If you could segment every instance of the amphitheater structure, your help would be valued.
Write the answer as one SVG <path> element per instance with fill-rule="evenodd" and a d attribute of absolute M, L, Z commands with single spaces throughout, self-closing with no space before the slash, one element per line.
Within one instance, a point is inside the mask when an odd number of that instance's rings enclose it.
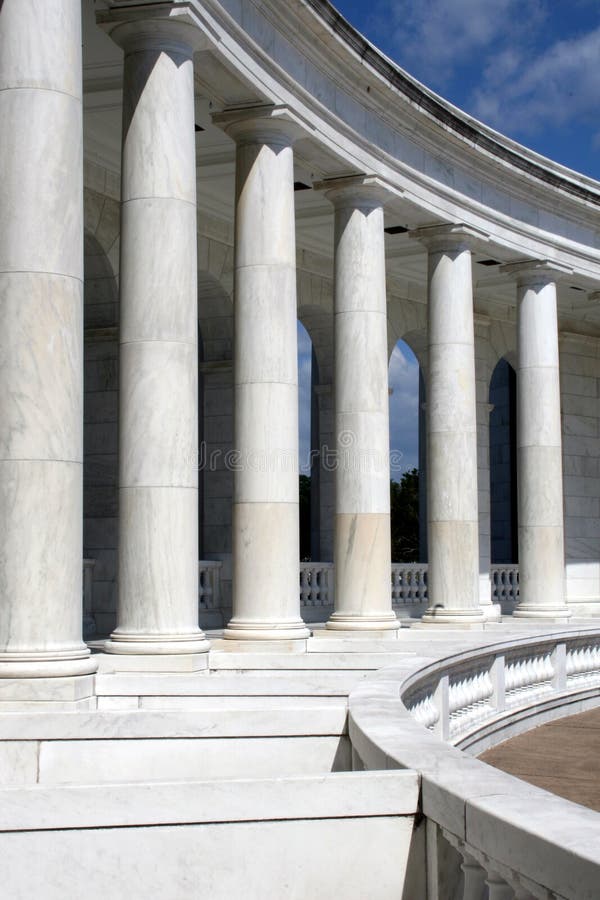
<path fill-rule="evenodd" d="M 368 43 L 326 0 L 4 0 L 0 5 L 0 714 L 0 893 L 9 898 L 268 898 L 375 900 L 594 900 L 600 883 L 599 814 L 486 765 L 477 755 L 516 734 L 600 705 L 600 185 L 511 141 L 436 96 Z M 399 339 L 411 346 L 422 372 L 422 557 L 411 564 L 391 564 L 388 361 Z M 311 559 L 299 563 L 297 322 L 312 340 Z M 513 374 L 512 438 L 497 448 L 489 417 L 502 408 L 494 378 L 500 364 Z M 509 454 L 509 487 L 499 488 L 496 461 Z"/>

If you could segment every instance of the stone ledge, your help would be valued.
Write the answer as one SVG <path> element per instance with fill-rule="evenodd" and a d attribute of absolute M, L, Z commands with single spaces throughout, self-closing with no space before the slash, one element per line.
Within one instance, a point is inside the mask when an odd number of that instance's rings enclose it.
<path fill-rule="evenodd" d="M 273 779 L 235 780 L 217 782 L 153 783 L 143 784 L 10 788 L 0 789 L 0 831 L 11 831 L 114 827 L 176 823 L 204 823 L 399 815 L 412 815 L 417 811 L 419 779 L 414 771 L 383 773 L 332 773 L 321 776 Z"/>

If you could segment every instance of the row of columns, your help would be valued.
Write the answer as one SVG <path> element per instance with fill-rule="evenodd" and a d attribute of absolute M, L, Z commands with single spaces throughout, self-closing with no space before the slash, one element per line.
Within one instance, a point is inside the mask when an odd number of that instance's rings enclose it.
<path fill-rule="evenodd" d="M 80 0 L 54 0 L 46 5 L 8 0 L 2 5 L 0 100 L 7 139 L 1 143 L 0 312 L 0 659 L 2 674 L 83 674 L 94 669 L 81 637 L 82 373 L 82 152 Z M 197 353 L 196 186 L 193 55 L 198 29 L 178 16 L 135 22 L 130 11 L 107 21 L 108 31 L 125 50 L 122 167 L 119 481 L 120 485 L 119 622 L 105 649 L 117 655 L 196 654 L 208 648 L 197 617 Z M 293 144 L 304 124 L 283 107 L 226 112 L 213 119 L 236 140 L 235 429 L 236 464 L 233 525 L 234 610 L 225 638 L 252 640 L 306 638 L 298 597 L 298 457 L 295 245 Z M 390 600 L 388 413 L 384 207 L 391 190 L 376 177 L 358 176 L 318 184 L 333 204 L 335 220 L 335 423 L 337 446 L 335 541 L 336 609 L 327 627 L 335 630 L 394 631 L 399 627 Z M 427 392 L 429 589 L 431 602 L 425 622 L 481 623 L 489 614 L 479 602 L 476 417 L 471 249 L 486 236 L 464 226 L 443 225 L 413 232 L 428 249 L 429 362 Z M 555 266 L 526 263 L 505 267 L 519 282 L 519 504 L 522 616 L 564 618 L 561 449 Z M 30 46 L 27 71 L 22 70 L 21 46 Z"/>

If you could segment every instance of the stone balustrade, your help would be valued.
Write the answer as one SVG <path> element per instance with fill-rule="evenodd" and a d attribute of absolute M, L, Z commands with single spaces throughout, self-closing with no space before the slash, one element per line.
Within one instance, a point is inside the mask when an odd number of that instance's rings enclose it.
<path fill-rule="evenodd" d="M 300 599 L 301 607 L 328 607 L 334 604 L 334 563 L 300 562 Z"/>
<path fill-rule="evenodd" d="M 543 722 L 582 711 L 600 704 L 600 630 L 572 630 L 551 634 L 527 636 L 472 650 L 463 650 L 448 658 L 447 649 L 400 661 L 393 669 L 381 670 L 351 692 L 349 730 L 356 767 L 370 770 L 395 768 L 414 769 L 421 774 L 423 812 L 427 821 L 428 874 L 443 887 L 453 864 L 439 847 L 439 841 L 449 843 L 458 853 L 463 900 L 480 900 L 483 896 L 525 899 L 529 898 L 568 897 L 574 900 L 596 897 L 600 877 L 600 817 L 596 813 L 490 767 L 472 756 L 488 747 Z"/>
<path fill-rule="evenodd" d="M 494 565 L 490 566 L 490 575 L 492 587 L 492 603 L 499 603 L 502 607 L 504 612 L 511 612 L 518 603 L 519 599 L 519 569 L 518 565 L 511 564 L 509 565 Z"/>
<path fill-rule="evenodd" d="M 427 576 L 428 564 L 418 563 L 393 563 L 391 567 L 391 578 L 392 606 L 401 607 L 409 604 L 426 603 L 428 599 Z"/>
<path fill-rule="evenodd" d="M 429 674 L 410 687 L 402 696 L 406 706 L 415 719 L 445 739 L 458 743 L 477 725 L 499 717 L 507 710 L 529 706 L 541 699 L 559 700 L 567 693 L 576 689 L 600 688 L 600 637 L 592 639 L 575 636 L 558 640 L 545 640 L 509 648 L 502 647 L 492 654 L 479 654 L 447 668 L 444 673 Z"/>
<path fill-rule="evenodd" d="M 391 595 L 392 605 L 396 612 L 421 611 L 426 607 L 428 600 L 427 563 L 393 563 L 391 567 Z M 334 606 L 334 564 L 330 562 L 301 562 L 299 586 L 301 608 L 307 610 L 330 608 Z M 199 607 L 205 611 L 219 611 L 221 602 L 220 583 L 223 563 L 215 560 L 201 560 L 199 564 Z M 519 575 L 518 566 L 491 566 L 491 573 L 493 602 L 506 604 L 511 610 L 519 600 Z M 86 558 L 83 563 L 84 597 L 84 619 L 86 623 L 86 637 L 94 633 L 95 628 L 89 631 L 93 624 L 93 571 L 95 560 Z"/>

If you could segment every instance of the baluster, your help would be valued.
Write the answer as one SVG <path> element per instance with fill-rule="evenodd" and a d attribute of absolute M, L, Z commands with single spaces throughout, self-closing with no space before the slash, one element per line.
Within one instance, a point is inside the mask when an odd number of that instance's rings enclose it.
<path fill-rule="evenodd" d="M 463 858 L 461 865 L 464 883 L 463 888 L 463 900 L 483 900 L 485 890 L 486 878 L 486 874 L 485 869 L 478 864 L 475 859 L 465 852 L 461 851 Z"/>
<path fill-rule="evenodd" d="M 307 601 L 309 590 L 307 572 L 306 568 L 302 567 L 300 570 L 300 597 L 301 605 L 307 605 Z"/>
<path fill-rule="evenodd" d="M 513 900 L 513 891 L 509 884 L 496 873 L 490 870 L 485 881 L 488 887 L 488 900 Z"/>

